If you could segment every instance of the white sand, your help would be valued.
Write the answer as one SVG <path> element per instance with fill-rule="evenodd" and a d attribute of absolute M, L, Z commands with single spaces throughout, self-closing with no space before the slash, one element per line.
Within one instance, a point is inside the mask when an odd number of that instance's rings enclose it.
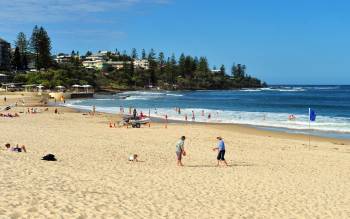
<path fill-rule="evenodd" d="M 1 148 L 6 143 L 27 145 L 28 153 L 18 153 L 0 150 L 0 218 L 350 218 L 350 149 L 348 141 L 335 141 L 327 139 L 313 139 L 311 151 L 304 139 L 283 134 L 279 135 L 229 126 L 170 124 L 166 130 L 161 124 L 152 124 L 151 128 L 132 129 L 120 128 L 108 128 L 108 119 L 104 116 L 91 117 L 69 112 L 55 116 L 50 108 L 50 112 L 35 115 L 21 114 L 20 118 L 0 118 L 0 139 Z M 218 134 L 224 137 L 227 149 L 226 157 L 230 167 L 215 167 L 217 154 L 210 149 L 215 145 Z M 175 143 L 181 135 L 188 136 L 185 145 L 188 154 L 184 159 L 185 167 L 177 167 L 175 157 Z M 47 153 L 54 153 L 59 161 L 51 162 L 39 160 Z M 137 153 L 141 162 L 137 163 L 127 162 L 130 153 Z"/>

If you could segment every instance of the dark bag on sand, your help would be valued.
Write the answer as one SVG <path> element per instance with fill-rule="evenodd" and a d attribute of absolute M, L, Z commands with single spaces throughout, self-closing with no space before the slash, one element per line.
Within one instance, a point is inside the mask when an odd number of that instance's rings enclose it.
<path fill-rule="evenodd" d="M 56 161 L 58 160 L 54 157 L 56 156 L 52 154 L 48 154 L 44 156 L 43 155 L 42 160 L 51 161 Z"/>

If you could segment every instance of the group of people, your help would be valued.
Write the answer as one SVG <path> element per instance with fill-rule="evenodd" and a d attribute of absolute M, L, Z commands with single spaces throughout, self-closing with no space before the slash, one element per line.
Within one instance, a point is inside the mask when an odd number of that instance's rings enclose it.
<path fill-rule="evenodd" d="M 220 137 L 217 137 L 218 142 L 217 146 L 213 148 L 213 151 L 218 151 L 217 158 L 217 166 L 219 166 L 221 162 L 228 166 L 228 165 L 225 159 L 225 152 L 226 152 L 225 148 L 225 144 L 222 137 L 218 136 Z M 176 145 L 176 149 L 177 165 L 180 166 L 184 166 L 182 162 L 183 155 L 184 156 L 186 156 L 186 151 L 184 147 L 186 137 L 184 136 L 182 136 Z"/>
<path fill-rule="evenodd" d="M 19 146 L 18 144 L 15 146 L 11 146 L 11 145 L 10 143 L 6 143 L 5 145 L 5 149 L 10 151 L 17 152 L 24 152 L 26 153 L 27 151 L 25 145 Z"/>
<path fill-rule="evenodd" d="M 226 151 L 225 144 L 223 138 L 219 136 L 220 137 L 217 137 L 218 142 L 216 147 L 212 148 L 213 151 L 217 151 L 217 158 L 216 156 L 217 162 L 217 166 L 219 166 L 221 162 L 222 163 L 226 166 L 228 166 L 228 164 L 225 159 L 225 155 Z M 177 165 L 180 166 L 184 166 L 182 162 L 182 159 L 185 155 L 186 157 L 186 151 L 184 146 L 185 144 L 186 137 L 184 136 L 182 136 L 179 140 L 176 145 L 176 149 Z M 128 158 L 128 161 L 134 162 L 138 162 L 138 155 L 136 154 L 130 154 Z"/>
<path fill-rule="evenodd" d="M 0 117 L 7 117 L 11 118 L 15 117 L 19 117 L 19 114 L 17 113 L 0 113 Z"/>

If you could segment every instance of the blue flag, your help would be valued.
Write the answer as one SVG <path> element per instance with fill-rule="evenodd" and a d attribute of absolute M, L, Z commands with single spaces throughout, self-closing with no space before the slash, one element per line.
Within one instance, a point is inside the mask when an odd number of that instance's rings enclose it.
<path fill-rule="evenodd" d="M 309 108 L 309 117 L 310 121 L 316 121 L 316 113 L 313 109 Z"/>

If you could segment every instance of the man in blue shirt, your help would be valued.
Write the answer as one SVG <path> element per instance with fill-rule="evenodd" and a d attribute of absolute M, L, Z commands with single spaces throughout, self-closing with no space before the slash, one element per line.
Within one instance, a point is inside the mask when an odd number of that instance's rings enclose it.
<path fill-rule="evenodd" d="M 217 161 L 218 161 L 217 166 L 219 166 L 220 161 L 224 162 L 224 163 L 227 167 L 228 165 L 224 157 L 225 155 L 225 144 L 222 138 L 223 137 L 217 137 L 218 142 L 217 147 L 213 148 L 213 151 L 218 150 Z"/>

